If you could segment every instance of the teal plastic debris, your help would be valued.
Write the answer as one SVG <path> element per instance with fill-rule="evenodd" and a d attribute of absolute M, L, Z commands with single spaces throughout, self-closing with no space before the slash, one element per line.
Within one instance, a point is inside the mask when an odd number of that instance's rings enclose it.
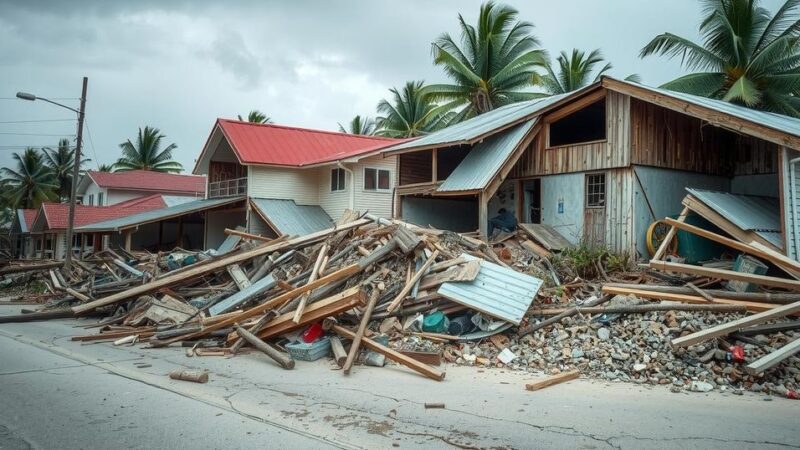
<path fill-rule="evenodd" d="M 440 311 L 438 311 L 424 317 L 423 322 L 423 332 L 441 333 L 445 333 L 448 329 L 449 325 L 449 321 L 445 314 Z"/>

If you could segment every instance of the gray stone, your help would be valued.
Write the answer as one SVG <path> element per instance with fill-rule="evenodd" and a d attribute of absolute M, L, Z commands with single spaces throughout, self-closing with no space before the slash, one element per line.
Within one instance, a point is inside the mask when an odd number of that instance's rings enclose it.
<path fill-rule="evenodd" d="M 607 328 L 603 327 L 597 330 L 597 337 L 603 341 L 607 341 L 610 337 L 610 332 Z"/>

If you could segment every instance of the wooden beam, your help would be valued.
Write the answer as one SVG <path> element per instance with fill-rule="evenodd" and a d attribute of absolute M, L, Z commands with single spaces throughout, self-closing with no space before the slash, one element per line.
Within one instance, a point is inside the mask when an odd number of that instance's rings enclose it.
<path fill-rule="evenodd" d="M 314 281 L 318 278 L 322 262 L 327 255 L 329 247 L 328 243 L 323 243 L 308 279 L 309 283 Z M 293 322 L 296 324 L 300 323 L 304 311 L 310 294 L 310 291 L 300 296 L 300 300 L 293 317 Z"/>
<path fill-rule="evenodd" d="M 675 301 L 683 303 L 700 304 L 708 304 L 707 300 L 701 296 L 653 291 L 642 289 L 617 288 L 612 286 L 603 286 L 602 292 L 610 294 L 621 295 L 633 295 L 640 298 L 656 300 Z M 771 310 L 777 306 L 773 304 L 745 301 L 723 298 L 713 297 L 716 304 L 736 305 L 745 307 L 747 310 L 757 312 Z"/>
<path fill-rule="evenodd" d="M 741 242 L 750 242 L 754 240 L 776 251 L 781 251 L 771 243 L 754 232 L 745 231 L 732 223 L 727 219 L 691 195 L 687 195 L 681 202 L 686 206 L 693 211 L 718 227 Z"/>
<path fill-rule="evenodd" d="M 670 244 L 675 237 L 677 232 L 676 226 L 672 226 L 665 237 L 661 244 L 651 259 L 658 260 L 663 258 Z M 688 207 L 684 207 L 679 216 L 678 222 L 683 223 L 687 216 L 689 211 Z"/>
<path fill-rule="evenodd" d="M 761 275 L 742 273 L 731 270 L 719 269 L 715 268 L 678 263 L 651 260 L 649 267 L 663 271 L 669 271 L 707 277 L 741 281 L 747 282 L 759 285 L 778 287 L 795 291 L 800 290 L 800 281 Z"/>
<path fill-rule="evenodd" d="M 371 318 L 372 313 L 376 305 L 377 301 L 380 297 L 381 291 L 374 287 L 360 322 L 357 331 L 352 340 L 351 346 L 345 362 L 343 366 L 343 370 L 345 375 L 349 374 L 357 356 L 365 332 Z"/>
<path fill-rule="evenodd" d="M 716 299 L 725 299 L 745 301 L 750 301 L 759 303 L 786 304 L 800 301 L 800 294 L 761 292 L 739 292 L 720 289 L 706 289 L 702 290 Z M 619 288 L 624 290 L 615 293 L 621 293 L 624 295 L 631 290 L 639 290 L 649 292 L 694 295 L 690 288 L 677 286 L 632 284 L 618 283 L 603 283 L 603 290 L 605 292 L 611 288 Z"/>
<path fill-rule="evenodd" d="M 372 350 L 382 354 L 392 361 L 396 362 L 416 371 L 421 374 L 437 381 L 441 381 L 445 378 L 445 373 L 433 368 L 410 357 L 404 355 L 388 347 L 382 345 L 368 338 L 364 337 L 362 341 L 364 345 Z M 351 340 L 355 338 L 355 333 L 348 329 L 338 325 L 334 325 L 331 330 L 343 337 Z"/>
<path fill-rule="evenodd" d="M 747 365 L 746 369 L 749 374 L 756 375 L 761 373 L 777 365 L 781 362 L 795 354 L 800 352 L 800 338 L 798 338 L 778 349 Z"/>
<path fill-rule="evenodd" d="M 564 107 L 557 109 L 550 113 L 544 116 L 544 122 L 548 124 L 561 119 L 570 115 L 577 111 L 586 107 L 606 97 L 606 90 L 602 89 L 590 94 L 578 100 L 567 103 Z"/>
<path fill-rule="evenodd" d="M 246 341 L 255 348 L 268 356 L 285 369 L 290 370 L 295 367 L 295 361 L 288 355 L 280 351 L 251 333 L 237 324 L 235 326 L 236 332 L 242 339 Z"/>
<path fill-rule="evenodd" d="M 525 389 L 529 391 L 534 391 L 575 379 L 579 377 L 580 372 L 577 368 L 572 370 L 548 377 L 525 385 Z"/>
<path fill-rule="evenodd" d="M 274 244 L 265 244 L 248 251 L 226 256 L 195 267 L 189 266 L 191 268 L 177 274 L 167 275 L 152 282 L 123 291 L 73 308 L 73 312 L 78 315 L 91 311 L 99 307 L 105 306 L 150 293 L 169 286 L 173 286 L 226 267 L 231 264 L 242 262 L 263 255 L 313 243 L 334 233 L 359 227 L 372 222 L 367 219 L 360 219 L 350 223 Z"/>
<path fill-rule="evenodd" d="M 717 337 L 726 335 L 744 328 L 766 322 L 770 320 L 783 317 L 800 311 L 800 302 L 780 306 L 771 310 L 762 312 L 751 316 L 725 323 L 681 337 L 671 340 L 671 347 L 676 348 L 685 347 L 706 341 Z"/>
<path fill-rule="evenodd" d="M 712 311 L 729 313 L 738 312 L 746 312 L 747 308 L 742 305 L 716 304 L 711 304 L 705 302 L 701 304 L 663 303 L 657 303 L 603 307 L 578 307 L 577 311 L 584 314 L 635 314 L 659 311 Z M 536 309 L 530 310 L 529 314 L 535 316 L 558 316 L 571 311 L 571 308 L 550 308 L 546 309 Z"/>
<path fill-rule="evenodd" d="M 433 253 L 418 271 L 414 275 L 398 294 L 390 304 L 387 309 L 388 312 L 392 312 L 397 309 L 416 283 L 425 275 L 428 269 L 435 261 L 439 254 L 439 250 L 435 250 Z"/>

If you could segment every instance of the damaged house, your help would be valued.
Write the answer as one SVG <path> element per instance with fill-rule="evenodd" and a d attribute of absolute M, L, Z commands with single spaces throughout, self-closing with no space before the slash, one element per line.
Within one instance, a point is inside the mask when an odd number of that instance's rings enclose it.
<path fill-rule="evenodd" d="M 382 154 L 398 158 L 398 183 L 395 193 L 395 215 L 410 222 L 463 232 L 478 230 L 486 236 L 490 219 L 502 209 L 512 213 L 520 223 L 540 224 L 574 244 L 582 241 L 647 259 L 647 231 L 657 220 L 682 213 L 689 188 L 689 201 L 701 202 L 705 210 L 734 224 L 728 233 L 742 233 L 768 247 L 797 259 L 794 224 L 800 202 L 796 167 L 800 159 L 800 120 L 719 101 L 604 77 L 600 81 L 575 92 L 505 106 L 421 138 L 385 149 Z"/>

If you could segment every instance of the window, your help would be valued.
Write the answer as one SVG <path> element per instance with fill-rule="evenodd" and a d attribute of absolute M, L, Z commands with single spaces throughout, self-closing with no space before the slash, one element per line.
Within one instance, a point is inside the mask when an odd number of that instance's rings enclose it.
<path fill-rule="evenodd" d="M 557 120 L 549 124 L 548 133 L 548 147 L 555 147 L 585 143 L 598 141 L 606 139 L 606 106 L 605 98 L 592 104 L 567 116 Z"/>
<path fill-rule="evenodd" d="M 341 168 L 331 169 L 331 190 L 332 192 L 345 190 L 345 181 L 346 173 L 344 169 Z"/>
<path fill-rule="evenodd" d="M 94 194 L 90 194 L 88 197 L 87 205 L 93 205 L 94 203 Z"/>
<path fill-rule="evenodd" d="M 389 170 L 370 168 L 364 168 L 364 190 L 390 190 L 390 174 Z"/>
<path fill-rule="evenodd" d="M 586 208 L 605 208 L 605 193 L 606 189 L 605 174 L 602 173 L 598 174 L 586 174 Z"/>
<path fill-rule="evenodd" d="M 99 206 L 103 206 L 104 204 L 104 193 L 102 192 L 100 193 L 98 193 L 98 204 Z"/>

